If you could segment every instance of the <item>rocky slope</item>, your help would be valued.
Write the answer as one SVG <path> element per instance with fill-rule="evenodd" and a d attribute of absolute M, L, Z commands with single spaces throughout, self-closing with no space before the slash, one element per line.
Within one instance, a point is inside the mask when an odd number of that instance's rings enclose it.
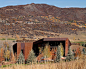
<path fill-rule="evenodd" d="M 1 8 L 0 9 L 0 32 L 1 34 L 5 33 L 13 35 L 16 34 L 20 34 L 18 35 L 22 34 L 22 35 L 26 34 L 30 37 L 31 35 L 33 38 L 33 35 L 51 35 L 49 34 L 38 32 L 36 31 L 35 33 L 34 30 L 47 31 L 57 33 L 61 33 L 70 34 L 68 35 L 72 34 L 76 34 L 78 35 L 77 31 L 86 30 L 86 8 L 61 8 L 50 5 L 44 4 L 36 4 L 32 3 L 32 4 L 23 5 L 13 6 L 8 6 Z M 76 23 L 74 24 L 72 26 L 72 23 Z M 84 27 L 81 27 L 82 26 Z"/>
<path fill-rule="evenodd" d="M 75 20 L 79 21 L 77 20 L 81 21 L 79 20 L 84 21 L 86 20 L 86 8 L 60 8 L 53 6 L 45 4 L 36 4 L 32 3 L 32 4 L 23 5 L 13 6 L 9 6 L 1 8 L 0 9 L 0 15 L 2 15 L 2 17 L 6 15 L 6 17 L 11 16 L 9 17 L 22 16 L 26 16 L 30 15 L 37 16 L 44 16 L 51 15 L 55 17 L 60 17 L 61 20 L 66 20 L 66 21 L 71 20 Z"/>

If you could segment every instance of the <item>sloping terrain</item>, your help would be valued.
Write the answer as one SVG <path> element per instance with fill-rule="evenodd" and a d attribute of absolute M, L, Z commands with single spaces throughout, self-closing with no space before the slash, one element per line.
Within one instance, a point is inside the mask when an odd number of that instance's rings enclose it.
<path fill-rule="evenodd" d="M 58 36 L 57 34 L 65 34 L 69 35 L 74 34 L 78 35 L 78 31 L 85 31 L 86 29 L 86 8 L 61 8 L 50 5 L 44 4 L 36 4 L 32 3 L 32 4 L 23 5 L 13 6 L 8 6 L 1 8 L 0 9 L 0 34 L 5 34 L 12 35 L 14 36 L 15 34 L 22 35 L 22 36 L 27 35 L 29 39 L 30 38 L 33 38 L 35 36 L 47 36 L 49 37 Z M 53 32 L 51 33 L 45 33 L 47 32 Z M 52 34 L 52 33 L 56 33 L 56 34 Z"/>
<path fill-rule="evenodd" d="M 0 13 L 2 16 L 6 15 L 6 17 L 10 16 L 11 17 L 20 16 L 18 15 L 22 16 L 26 16 L 30 15 L 37 16 L 44 16 L 51 15 L 55 17 L 60 17 L 61 20 L 66 20 L 64 21 L 73 20 L 77 20 L 86 21 L 86 8 L 60 8 L 53 6 L 45 4 L 36 4 L 32 3 L 32 4 L 23 5 L 15 6 L 9 6 L 1 8 L 0 9 Z"/>

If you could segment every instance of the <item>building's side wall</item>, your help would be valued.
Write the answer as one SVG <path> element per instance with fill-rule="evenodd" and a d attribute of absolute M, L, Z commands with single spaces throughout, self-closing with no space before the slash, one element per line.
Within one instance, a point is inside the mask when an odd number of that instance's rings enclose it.
<path fill-rule="evenodd" d="M 17 58 L 18 58 L 21 51 L 21 43 L 17 43 Z"/>
<path fill-rule="evenodd" d="M 25 61 L 28 57 L 29 53 L 31 50 L 33 46 L 33 42 L 31 42 L 27 43 L 29 42 L 25 43 Z"/>
<path fill-rule="evenodd" d="M 70 40 L 66 39 L 65 44 L 65 56 L 67 56 L 68 50 L 69 41 Z"/>

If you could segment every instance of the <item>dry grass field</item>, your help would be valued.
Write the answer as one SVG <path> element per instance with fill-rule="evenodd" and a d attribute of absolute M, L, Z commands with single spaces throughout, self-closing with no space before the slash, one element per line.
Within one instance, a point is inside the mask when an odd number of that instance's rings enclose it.
<path fill-rule="evenodd" d="M 73 61 L 67 62 L 53 63 L 39 64 L 26 65 L 22 64 L 24 65 L 20 64 L 19 66 L 19 64 L 15 65 L 15 64 L 11 66 L 5 67 L 3 68 L 2 66 L 0 69 L 86 69 L 86 56 L 84 56 L 82 55 L 80 59 Z"/>
<path fill-rule="evenodd" d="M 38 32 L 47 33 L 47 34 L 52 34 L 56 36 L 53 36 L 51 38 L 69 38 L 70 41 L 72 42 L 86 41 L 86 31 L 77 31 L 78 32 L 78 35 L 75 34 L 70 34 L 69 36 L 68 34 L 60 34 L 61 33 L 47 32 L 47 31 L 34 30 Z M 14 35 L 6 35 L 5 33 L 4 35 L 0 34 L 0 40 L 4 38 L 5 39 L 6 37 L 11 39 L 15 39 L 16 36 L 16 39 L 22 39 L 20 38 L 21 36 L 20 35 L 17 35 L 17 36 Z M 34 37 L 37 39 L 37 38 L 40 38 L 41 39 L 41 38 L 47 38 L 47 36 L 46 35 L 43 35 L 43 36 L 39 35 L 39 36 L 34 35 Z M 31 33 L 33 33 L 32 31 Z M 58 37 L 57 35 L 59 35 Z M 28 39 L 30 39 L 29 37 Z M 56 35 L 55 34 L 56 34 Z"/>
<path fill-rule="evenodd" d="M 1 65 L 0 69 L 86 69 L 86 56 L 83 56 L 83 54 L 79 60 L 78 60 L 67 62 L 53 63 L 49 63 L 43 64 L 45 63 L 41 64 L 35 64 L 29 65 L 19 64 L 21 65 L 18 64 L 14 65 L 16 64 L 10 65 L 12 66 L 2 67 Z M 60 34 L 60 36 L 55 36 L 52 38 L 70 38 L 68 39 L 72 42 L 78 42 L 82 41 L 86 42 L 86 35 L 84 34 L 82 33 L 84 32 L 79 32 L 79 35 L 72 34 L 70 35 L 64 34 Z M 80 47 L 81 50 L 82 48 L 83 47 L 76 45 L 70 47 L 73 49 Z M 9 42 L 11 47 L 14 43 L 15 42 L 11 42 L 14 40 L 8 40 L 8 44 Z M 0 35 L 0 39 L 6 38 L 6 36 L 7 35 Z M 41 38 L 48 37 L 46 36 L 35 36 L 36 38 L 40 37 Z M 2 46 L 4 41 L 5 43 L 5 40 L 0 40 L 0 43 Z M 7 38 L 15 39 L 14 38 L 16 37 L 9 36 Z M 49 33 L 55 34 L 57 33 L 53 33 L 51 32 Z M 78 40 L 79 37 L 80 40 Z M 41 32 L 43 32 L 42 30 Z M 75 40 L 74 38 L 75 36 Z"/>

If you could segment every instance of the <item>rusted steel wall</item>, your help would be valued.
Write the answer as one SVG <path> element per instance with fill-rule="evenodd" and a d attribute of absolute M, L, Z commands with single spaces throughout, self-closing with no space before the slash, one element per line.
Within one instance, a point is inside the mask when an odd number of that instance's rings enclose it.
<path fill-rule="evenodd" d="M 21 49 L 23 49 L 24 53 L 23 54 L 25 58 L 25 61 L 27 59 L 28 55 L 31 50 L 33 46 L 33 42 L 26 42 L 22 44 L 24 44 L 24 48 L 21 48 L 22 47 L 23 47 L 21 42 L 17 43 L 17 60 L 21 51 Z"/>
<path fill-rule="evenodd" d="M 65 56 L 67 56 L 68 50 L 69 41 L 70 40 L 66 39 L 65 44 Z"/>
<path fill-rule="evenodd" d="M 25 42 L 23 47 L 22 45 L 21 44 L 23 43 L 19 42 L 17 44 L 17 59 L 21 51 L 21 49 L 25 50 L 24 51 L 23 55 L 24 53 L 25 60 L 28 58 L 29 54 L 33 47 L 33 42 Z M 68 37 L 65 41 L 64 39 L 65 43 L 65 56 L 67 56 L 68 50 L 68 48 L 70 44 Z M 38 44 L 38 46 L 42 46 L 40 44 L 40 42 L 35 44 Z M 24 49 L 23 48 L 24 46 Z M 22 48 L 21 47 L 22 46 Z"/>
<path fill-rule="evenodd" d="M 33 42 L 26 42 L 25 45 L 25 61 L 27 59 L 30 52 L 33 46 Z"/>
<path fill-rule="evenodd" d="M 21 42 L 17 43 L 17 60 L 21 51 L 21 43 L 19 43 Z"/>

